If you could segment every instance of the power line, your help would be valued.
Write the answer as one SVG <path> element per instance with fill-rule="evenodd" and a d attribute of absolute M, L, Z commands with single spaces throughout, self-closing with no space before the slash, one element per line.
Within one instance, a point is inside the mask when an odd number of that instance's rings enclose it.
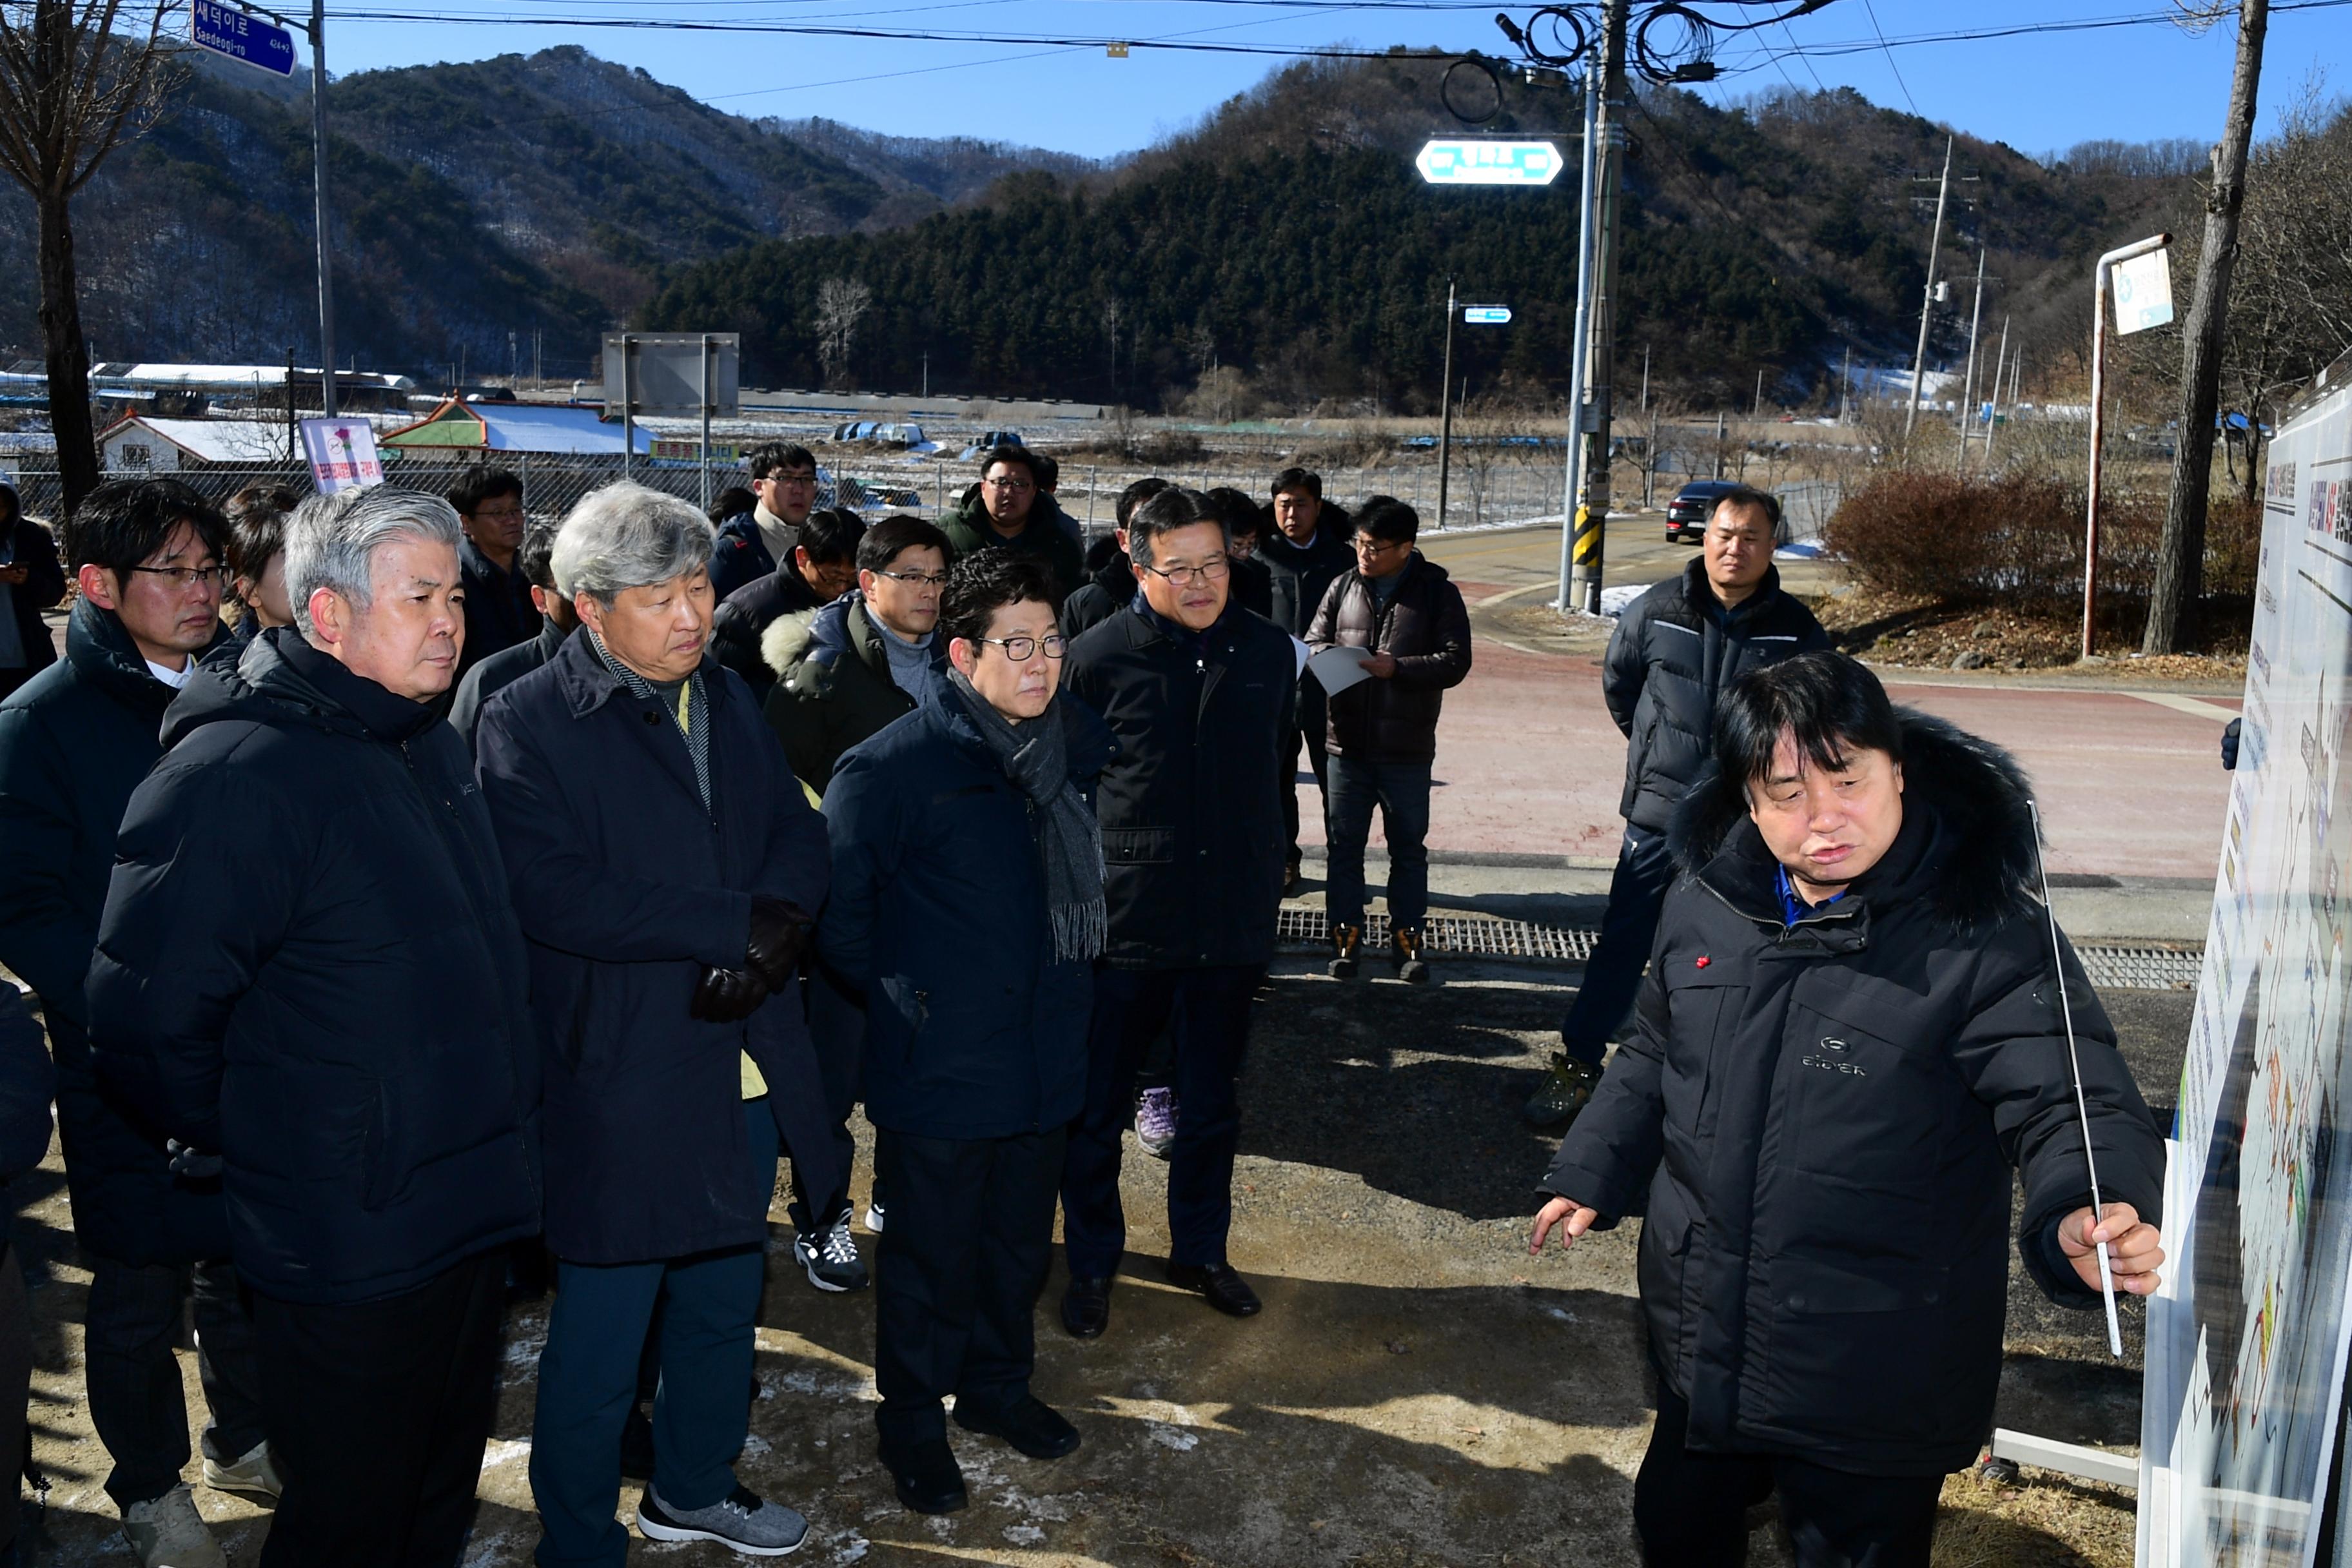
<path fill-rule="evenodd" d="M 1891 70 L 1915 116 L 1919 115 L 1920 111 L 1904 79 L 1874 13 L 1874 0 L 1864 0 L 1865 13 L 1869 16 L 1874 31 L 1877 36 L 1881 50 L 1885 53 Z"/>

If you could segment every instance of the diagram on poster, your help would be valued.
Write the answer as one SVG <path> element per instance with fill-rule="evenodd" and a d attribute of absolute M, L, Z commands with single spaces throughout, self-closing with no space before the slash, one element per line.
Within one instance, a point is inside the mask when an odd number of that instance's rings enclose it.
<path fill-rule="evenodd" d="M 2306 1568 L 2314 1562 L 2345 1373 L 2352 1265 L 2352 1142 L 2342 1137 L 2352 1086 L 2347 926 L 2352 926 L 2352 387 L 2309 402 L 2273 443 L 2238 769 L 2232 784 L 2205 962 L 2180 1084 L 2163 1221 L 2173 1262 L 2148 1317 L 2139 1563 L 2167 1567 L 2222 1562 Z"/>

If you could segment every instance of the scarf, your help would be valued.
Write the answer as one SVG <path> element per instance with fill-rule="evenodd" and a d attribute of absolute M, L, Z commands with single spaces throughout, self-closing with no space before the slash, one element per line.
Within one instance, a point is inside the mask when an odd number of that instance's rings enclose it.
<path fill-rule="evenodd" d="M 1091 961 L 1107 944 L 1106 874 L 1097 820 L 1070 782 L 1062 705 L 1056 700 L 1041 717 L 1013 727 L 980 695 L 961 672 L 951 668 L 946 673 L 991 755 L 1034 807 L 1056 956 L 1066 961 Z"/>

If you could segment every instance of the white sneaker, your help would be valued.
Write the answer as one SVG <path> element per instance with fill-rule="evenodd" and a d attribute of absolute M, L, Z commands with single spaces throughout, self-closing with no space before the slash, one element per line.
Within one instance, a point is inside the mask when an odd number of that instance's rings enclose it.
<path fill-rule="evenodd" d="M 203 1482 L 207 1488 L 261 1504 L 275 1505 L 282 1492 L 282 1481 L 274 1467 L 266 1440 L 226 1466 L 207 1457 L 203 1460 Z"/>
<path fill-rule="evenodd" d="M 131 1505 L 121 1513 L 123 1532 L 144 1568 L 226 1568 L 226 1556 L 195 1506 L 190 1488 L 183 1482 L 158 1499 Z"/>
<path fill-rule="evenodd" d="M 885 1205 L 879 1200 L 869 1200 L 864 1217 L 866 1226 L 870 1233 L 878 1235 L 883 1232 L 886 1215 Z"/>

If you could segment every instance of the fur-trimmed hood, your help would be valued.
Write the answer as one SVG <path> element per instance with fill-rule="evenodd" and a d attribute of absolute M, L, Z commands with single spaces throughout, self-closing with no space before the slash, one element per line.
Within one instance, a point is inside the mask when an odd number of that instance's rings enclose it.
<path fill-rule="evenodd" d="M 810 656 L 818 639 L 817 622 L 831 616 L 837 627 L 845 616 L 845 606 L 857 597 L 854 593 L 814 612 L 786 614 L 771 622 L 761 637 L 760 656 L 780 682 L 790 677 L 795 665 Z"/>
<path fill-rule="evenodd" d="M 1920 845 L 1908 879 L 1920 881 L 1939 919 L 1960 931 L 1996 924 L 2037 907 L 2038 878 L 2031 783 L 2011 753 L 1938 718 L 1899 705 L 1895 710 L 1904 731 L 1905 838 L 1919 843 L 1913 830 L 1914 820 L 1930 818 L 1933 830 Z M 1669 833 L 1669 844 L 1682 871 L 1717 883 L 1744 880 L 1738 861 L 1751 861 L 1759 870 L 1770 863 L 1749 817 L 1744 790 L 1711 768 L 1686 797 Z M 1904 847 L 1900 838 L 1882 865 L 1891 871 Z"/>

